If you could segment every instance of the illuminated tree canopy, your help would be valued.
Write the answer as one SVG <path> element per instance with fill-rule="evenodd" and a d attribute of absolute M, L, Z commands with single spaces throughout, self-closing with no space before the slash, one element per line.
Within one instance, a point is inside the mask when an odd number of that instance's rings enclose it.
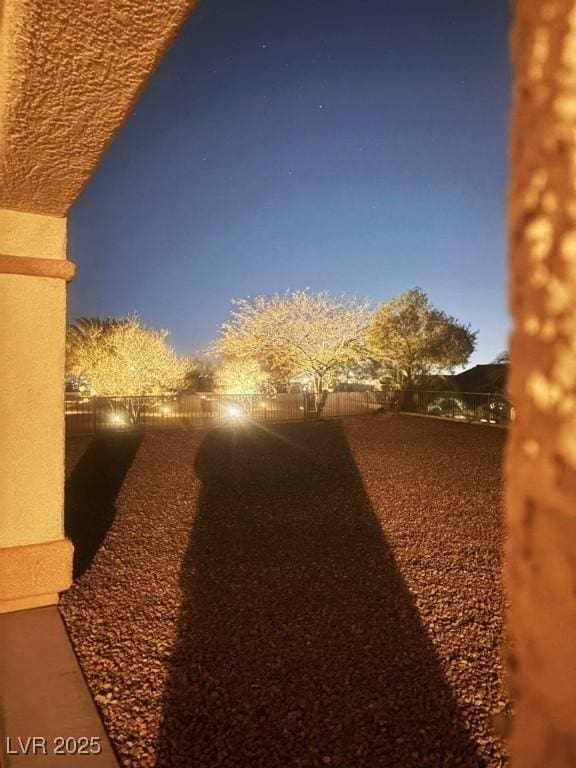
<path fill-rule="evenodd" d="M 241 394 L 272 393 L 274 389 L 269 375 L 264 371 L 259 363 L 255 360 L 230 359 L 225 361 L 217 371 L 215 379 L 217 389 L 227 394 Z"/>
<path fill-rule="evenodd" d="M 189 368 L 186 374 L 186 380 L 185 389 L 194 392 L 211 392 L 214 387 L 216 374 L 218 367 L 217 362 L 211 357 L 201 353 L 196 354 L 188 357 Z"/>
<path fill-rule="evenodd" d="M 385 371 L 394 372 L 397 383 L 409 389 L 422 377 L 435 372 L 450 370 L 467 362 L 475 347 L 477 333 L 471 331 L 470 327 L 432 306 L 425 292 L 415 287 L 388 302 L 383 303 L 377 308 L 367 335 L 368 342 L 372 355 L 381 362 Z"/>
<path fill-rule="evenodd" d="M 101 396 L 114 396 L 135 397 L 176 392 L 183 387 L 191 366 L 188 360 L 179 356 L 166 342 L 169 331 L 152 329 L 142 326 L 138 317 L 133 315 L 123 318 L 115 319 L 81 318 L 69 327 L 67 333 L 67 372 L 88 380 L 92 393 Z"/>
<path fill-rule="evenodd" d="M 219 337 L 213 346 L 224 361 L 255 362 L 276 381 L 286 382 L 290 379 L 308 377 L 318 394 L 338 372 L 360 360 L 365 351 L 364 336 L 370 321 L 369 304 L 344 296 L 333 298 L 326 292 L 312 293 L 305 289 L 282 294 L 235 300 L 230 320 L 221 327 Z"/>

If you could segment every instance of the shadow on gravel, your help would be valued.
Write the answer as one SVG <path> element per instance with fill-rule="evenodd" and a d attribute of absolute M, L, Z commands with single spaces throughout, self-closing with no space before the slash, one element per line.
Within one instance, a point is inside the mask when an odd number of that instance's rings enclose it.
<path fill-rule="evenodd" d="M 444 679 L 433 648 L 372 511 L 341 426 L 333 421 L 310 424 L 277 425 L 273 428 L 221 429 L 208 433 L 197 455 L 196 469 L 203 483 L 198 512 L 181 574 L 183 597 L 177 644 L 169 662 L 164 715 L 157 750 L 157 768 L 193 766 L 259 768 L 332 765 L 346 767 L 411 768 L 483 765 L 459 720 L 458 708 Z"/>
<path fill-rule="evenodd" d="M 93 438 L 66 481 L 65 492 L 65 532 L 74 544 L 73 575 L 75 579 L 83 574 L 90 566 L 116 516 L 116 499 L 129 469 L 135 457 L 142 439 L 142 434 L 116 434 L 114 435 L 99 435 Z"/>

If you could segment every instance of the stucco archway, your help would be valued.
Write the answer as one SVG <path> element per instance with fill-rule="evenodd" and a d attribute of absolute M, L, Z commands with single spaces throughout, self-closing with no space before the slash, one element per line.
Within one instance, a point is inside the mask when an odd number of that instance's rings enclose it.
<path fill-rule="evenodd" d="M 66 259 L 66 214 L 161 57 L 196 0 L 127 1 L 122 3 L 63 0 L 57 4 L 31 0 L 6 0 L 0 6 L 0 355 L 3 362 L 0 378 L 0 465 L 4 469 L 0 490 L 0 612 L 52 604 L 71 581 L 72 548 L 63 533 L 64 452 L 63 375 L 66 294 L 65 281 L 73 276 L 74 268 Z"/>

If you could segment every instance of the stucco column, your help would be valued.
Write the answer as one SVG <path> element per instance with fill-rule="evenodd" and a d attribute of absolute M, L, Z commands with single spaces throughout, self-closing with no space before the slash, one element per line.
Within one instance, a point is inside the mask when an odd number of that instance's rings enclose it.
<path fill-rule="evenodd" d="M 65 282 L 72 272 L 65 258 L 65 216 L 194 4 L 196 0 L 98 0 L 57 0 L 0 0 L 0 612 L 54 603 L 58 592 L 70 585 L 72 552 L 63 532 L 64 434 L 63 391 L 65 328 Z"/>
<path fill-rule="evenodd" d="M 510 680 L 517 707 L 511 740 L 512 766 L 518 768 L 571 768 L 576 765 L 576 4 L 571 0 L 517 0 L 513 4 L 512 56 L 515 78 L 510 140 L 509 231 L 510 267 L 510 301 L 513 317 L 510 394 L 516 406 L 517 419 L 512 425 L 507 461 L 507 540 L 505 574 L 510 605 L 509 624 L 513 647 L 510 663 Z"/>
<path fill-rule="evenodd" d="M 66 218 L 0 209 L 0 575 L 0 612 L 51 604 L 57 601 L 59 592 L 70 586 L 72 571 L 72 546 L 64 537 L 63 504 L 64 460 L 64 363 L 66 280 L 74 272 L 66 258 Z"/>

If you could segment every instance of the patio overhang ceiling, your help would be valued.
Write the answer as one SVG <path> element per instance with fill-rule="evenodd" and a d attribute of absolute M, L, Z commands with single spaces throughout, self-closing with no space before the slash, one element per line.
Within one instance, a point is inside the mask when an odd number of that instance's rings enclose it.
<path fill-rule="evenodd" d="M 0 0 L 0 208 L 63 216 L 76 198 L 164 52 L 197 0 L 60 0 L 56 3 L 43 0 Z"/>

